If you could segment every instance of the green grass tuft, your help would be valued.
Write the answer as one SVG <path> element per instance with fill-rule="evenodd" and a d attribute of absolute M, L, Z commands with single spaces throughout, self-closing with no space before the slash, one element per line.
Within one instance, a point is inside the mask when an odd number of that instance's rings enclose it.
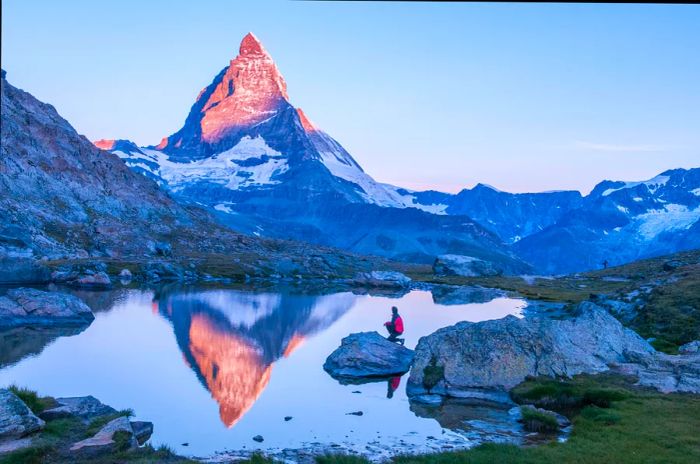
<path fill-rule="evenodd" d="M 526 407 L 521 407 L 520 409 L 524 426 L 527 431 L 534 432 L 551 433 L 559 431 L 559 425 L 557 419 L 553 414 L 549 414 Z"/>
<path fill-rule="evenodd" d="M 14 385 L 8 386 L 8 389 L 21 399 L 33 413 L 38 414 L 45 410 L 53 407 L 57 405 L 56 401 L 51 397 L 39 397 L 36 391 Z"/>

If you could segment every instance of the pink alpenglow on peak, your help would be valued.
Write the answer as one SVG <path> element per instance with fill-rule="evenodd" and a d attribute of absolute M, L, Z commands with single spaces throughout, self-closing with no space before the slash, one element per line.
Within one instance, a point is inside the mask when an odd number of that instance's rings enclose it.
<path fill-rule="evenodd" d="M 285 82 L 273 60 L 255 36 L 250 32 L 241 42 L 239 54 L 230 64 L 202 108 L 201 133 L 202 140 L 209 143 L 214 143 L 226 136 L 230 129 L 255 125 L 268 119 L 276 114 L 281 104 L 289 101 Z"/>
<path fill-rule="evenodd" d="M 93 143 L 96 147 L 101 149 L 104 150 L 113 150 L 116 144 L 116 141 L 112 139 L 102 139 L 98 140 L 93 142 Z"/>
<path fill-rule="evenodd" d="M 297 113 L 300 119 L 302 125 L 304 129 L 307 133 L 311 133 L 316 132 L 319 130 L 311 121 L 306 115 L 301 108 L 296 108 Z"/>

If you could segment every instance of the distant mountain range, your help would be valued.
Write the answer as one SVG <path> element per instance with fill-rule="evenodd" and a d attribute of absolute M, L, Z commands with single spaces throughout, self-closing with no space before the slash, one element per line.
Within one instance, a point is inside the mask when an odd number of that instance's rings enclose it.
<path fill-rule="evenodd" d="M 700 169 L 671 170 L 645 182 L 604 181 L 585 197 L 576 191 L 512 194 L 481 184 L 453 195 L 435 191 L 416 192 L 374 181 L 338 142 L 311 122 L 302 110 L 291 105 L 284 80 L 271 57 L 253 33 L 243 38 L 238 55 L 200 93 L 181 129 L 155 146 L 141 147 L 127 140 L 99 140 L 95 144 L 118 155 L 130 168 L 154 180 L 181 202 L 198 204 L 209 209 L 220 221 L 234 229 L 249 234 L 308 241 L 399 260 L 430 263 L 439 254 L 463 254 L 495 262 L 505 273 L 565 273 L 597 268 L 605 261 L 612 265 L 644 257 L 700 247 Z"/>

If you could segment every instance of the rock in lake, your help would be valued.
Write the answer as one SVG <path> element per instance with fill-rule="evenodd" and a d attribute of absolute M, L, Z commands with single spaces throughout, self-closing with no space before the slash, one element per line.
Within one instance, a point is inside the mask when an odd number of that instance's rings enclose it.
<path fill-rule="evenodd" d="M 143 445 L 151 436 L 153 432 L 153 423 L 145 421 L 133 421 L 131 423 L 132 429 L 139 445 Z"/>
<path fill-rule="evenodd" d="M 88 272 L 67 283 L 73 287 L 95 289 L 109 289 L 112 285 L 110 278 L 104 271 L 100 271 L 96 272 Z"/>
<path fill-rule="evenodd" d="M 68 294 L 57 292 L 47 292 L 29 288 L 10 289 L 5 296 L 0 296 L 0 327 L 39 326 L 49 327 L 62 326 L 79 326 L 88 325 L 94 320 L 94 316 L 90 308 L 78 298 Z"/>
<path fill-rule="evenodd" d="M 435 275 L 445 276 L 454 275 L 469 277 L 480 276 L 497 276 L 503 274 L 504 270 L 493 263 L 469 256 L 457 255 L 452 255 L 448 254 L 437 257 L 433 265 L 433 271 Z"/>
<path fill-rule="evenodd" d="M 414 352 L 396 343 L 391 342 L 376 332 L 353 333 L 342 339 L 341 346 L 334 351 L 326 360 L 323 367 L 331 376 L 338 378 L 350 378 L 383 377 L 402 374 L 408 371 L 414 356 Z"/>
<path fill-rule="evenodd" d="M 652 356 L 655 352 L 649 344 L 634 332 L 624 327 L 602 308 L 590 302 L 583 302 L 578 307 L 574 318 L 561 320 L 540 317 L 519 319 L 514 316 L 476 323 L 464 322 L 441 329 L 419 341 L 407 388 L 410 396 L 431 393 L 449 396 L 484 398 L 499 401 L 507 400 L 507 391 L 524 380 L 528 376 L 571 376 L 582 373 L 595 373 L 608 370 L 611 363 L 622 363 L 631 360 L 631 351 L 637 356 Z"/>
<path fill-rule="evenodd" d="M 372 271 L 365 273 L 361 273 L 356 276 L 354 280 L 355 284 L 363 286 L 372 287 L 401 288 L 404 288 L 410 285 L 411 279 L 402 273 L 394 271 Z"/>
<path fill-rule="evenodd" d="M 105 453 L 112 453 L 138 447 L 138 443 L 130 422 L 127 417 L 121 416 L 109 422 L 92 437 L 75 443 L 70 447 L 70 451 L 92 456 L 93 455 Z"/>
<path fill-rule="evenodd" d="M 100 402 L 99 400 L 92 396 L 86 396 L 82 397 L 67 397 L 55 399 L 57 406 L 46 410 L 40 413 L 40 417 L 45 420 L 50 420 L 69 417 L 77 417 L 84 421 L 89 421 L 97 417 L 116 413 L 117 411 L 113 408 Z"/>
<path fill-rule="evenodd" d="M 11 284 L 9 283 L 20 284 L 45 283 L 50 281 L 51 277 L 51 273 L 49 269 L 41 263 L 29 258 L 19 258 L 0 255 L 0 283 L 5 284 Z"/>
<path fill-rule="evenodd" d="M 40 430 L 44 427 L 44 421 L 34 415 L 24 402 L 11 391 L 7 389 L 0 389 L 0 440 L 4 440 L 20 438 Z"/>

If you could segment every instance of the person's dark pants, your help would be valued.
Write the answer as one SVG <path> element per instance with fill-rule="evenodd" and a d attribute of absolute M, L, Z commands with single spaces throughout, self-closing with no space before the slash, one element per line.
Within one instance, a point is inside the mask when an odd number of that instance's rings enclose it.
<path fill-rule="evenodd" d="M 388 336 L 387 340 L 394 342 L 398 340 L 400 334 L 393 330 L 393 327 L 390 326 L 386 326 L 388 333 L 389 331 L 389 338 Z"/>

